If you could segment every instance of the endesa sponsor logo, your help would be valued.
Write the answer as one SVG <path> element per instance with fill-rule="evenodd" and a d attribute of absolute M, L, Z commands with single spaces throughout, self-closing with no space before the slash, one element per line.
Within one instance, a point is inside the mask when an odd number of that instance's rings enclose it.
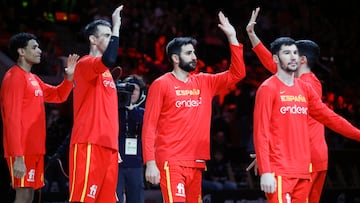
<path fill-rule="evenodd" d="M 288 112 L 291 114 L 302 114 L 307 115 L 308 108 L 307 107 L 303 107 L 295 105 L 291 106 L 285 106 L 280 108 L 280 113 L 282 114 L 286 114 Z"/>
<path fill-rule="evenodd" d="M 112 76 L 110 72 L 109 71 L 105 71 L 102 75 L 103 79 L 103 84 L 105 87 L 109 87 L 115 89 L 116 87 L 116 86 L 112 78 Z"/>
<path fill-rule="evenodd" d="M 39 96 L 42 97 L 43 95 L 43 91 L 38 87 L 40 87 L 38 82 L 34 80 L 29 82 L 31 83 L 31 84 L 34 88 L 34 94 L 37 98 Z"/>
<path fill-rule="evenodd" d="M 190 99 L 192 98 L 187 99 L 179 100 L 175 102 L 175 106 L 178 108 L 183 107 L 196 107 L 200 105 L 201 105 L 201 97 L 197 98 L 199 99 Z M 176 96 L 193 96 L 200 95 L 200 90 L 198 89 L 191 89 L 189 90 L 175 90 Z"/>
<path fill-rule="evenodd" d="M 294 105 L 284 106 L 280 108 L 280 112 L 281 114 L 285 114 L 288 112 L 291 114 L 300 114 L 307 115 L 308 108 L 307 107 L 299 106 L 295 104 Z M 294 102 L 305 103 L 307 102 L 305 97 L 302 95 L 296 95 L 298 96 L 290 95 L 281 95 L 280 98 L 281 102 Z"/>
<path fill-rule="evenodd" d="M 109 87 L 115 89 L 116 87 L 114 82 L 109 80 L 105 80 L 104 79 L 103 84 L 105 87 Z"/>
<path fill-rule="evenodd" d="M 43 94 L 43 91 L 40 89 L 36 89 L 34 90 L 34 94 L 37 98 L 37 96 L 41 96 L 42 98 Z"/>
<path fill-rule="evenodd" d="M 176 101 L 175 105 L 177 108 L 184 107 L 196 107 L 200 105 L 201 105 L 201 99 L 202 101 L 201 97 L 197 100 L 192 99 L 182 100 Z"/>

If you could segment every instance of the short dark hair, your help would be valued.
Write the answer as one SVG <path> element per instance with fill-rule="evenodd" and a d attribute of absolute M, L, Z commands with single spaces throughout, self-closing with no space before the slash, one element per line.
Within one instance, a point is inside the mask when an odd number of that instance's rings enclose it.
<path fill-rule="evenodd" d="M 270 44 L 270 49 L 272 54 L 275 55 L 277 55 L 280 50 L 282 45 L 284 45 L 288 46 L 296 44 L 295 40 L 289 37 L 280 37 L 276 39 Z"/>
<path fill-rule="evenodd" d="M 314 41 L 308 40 L 297 40 L 296 43 L 297 49 L 298 47 L 299 56 L 306 56 L 307 60 L 308 67 L 311 68 L 318 62 L 320 54 L 320 49 L 318 45 Z"/>
<path fill-rule="evenodd" d="M 8 48 L 10 57 L 14 60 L 16 61 L 19 57 L 19 55 L 17 51 L 20 48 L 25 48 L 30 40 L 38 40 L 36 36 L 34 34 L 22 32 L 14 35 L 10 38 Z"/>
<path fill-rule="evenodd" d="M 100 19 L 98 20 L 92 21 L 91 23 L 87 24 L 85 28 L 84 29 L 84 35 L 87 39 L 90 35 L 94 35 L 98 34 L 98 26 L 103 25 L 101 26 L 105 26 L 111 28 L 111 26 L 110 22 L 109 22 L 105 20 Z"/>
<path fill-rule="evenodd" d="M 173 39 L 167 44 L 166 49 L 166 55 L 171 64 L 172 62 L 171 57 L 173 54 L 180 55 L 181 49 L 182 46 L 184 45 L 191 44 L 195 47 L 197 43 L 197 40 L 193 38 L 189 37 L 178 37 Z"/>

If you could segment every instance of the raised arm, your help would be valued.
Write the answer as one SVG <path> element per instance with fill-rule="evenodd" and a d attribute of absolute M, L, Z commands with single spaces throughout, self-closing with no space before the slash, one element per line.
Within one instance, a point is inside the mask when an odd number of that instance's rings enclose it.
<path fill-rule="evenodd" d="M 122 5 L 118 7 L 114 10 L 114 11 L 112 15 L 112 36 L 116 36 L 119 37 L 119 32 L 121 24 L 121 15 L 120 15 L 123 8 L 123 5 Z"/>
<path fill-rule="evenodd" d="M 67 59 L 67 64 L 65 70 L 66 75 L 66 79 L 69 81 L 73 81 L 74 72 L 75 70 L 76 64 L 79 58 L 79 55 L 75 54 L 70 54 Z"/>
<path fill-rule="evenodd" d="M 223 30 L 223 31 L 227 37 L 228 40 L 230 44 L 235 45 L 239 45 L 239 43 L 237 39 L 236 32 L 234 28 L 230 23 L 227 17 L 220 11 L 218 14 L 219 19 L 220 23 L 218 25 L 219 28 Z"/>
<path fill-rule="evenodd" d="M 252 14 L 248 24 L 246 28 L 249 39 L 252 45 L 252 49 L 255 53 L 265 68 L 271 72 L 272 74 L 276 73 L 277 69 L 277 67 L 272 58 L 272 55 L 270 51 L 264 46 L 259 38 L 256 34 L 254 28 L 254 27 L 256 23 L 256 19 L 260 10 L 259 6 L 256 9 L 252 11 Z"/>
<path fill-rule="evenodd" d="M 107 67 L 114 68 L 118 65 L 116 63 L 119 45 L 119 35 L 121 23 L 121 12 L 123 8 L 123 4 L 115 9 L 112 15 L 112 35 L 111 37 L 108 45 L 102 56 L 102 60 L 103 62 Z"/>
<path fill-rule="evenodd" d="M 246 28 L 246 30 L 253 48 L 261 42 L 257 35 L 256 34 L 254 28 L 256 23 L 256 19 L 260 10 L 260 9 L 258 6 L 256 9 L 252 11 L 252 14 L 248 24 Z"/>

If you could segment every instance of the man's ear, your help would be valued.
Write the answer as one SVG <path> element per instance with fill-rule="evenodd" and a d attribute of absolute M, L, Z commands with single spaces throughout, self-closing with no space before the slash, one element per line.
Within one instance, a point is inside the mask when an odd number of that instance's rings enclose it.
<path fill-rule="evenodd" d="M 89 38 L 90 44 L 96 44 L 96 41 L 97 39 L 95 35 L 90 35 Z"/>
<path fill-rule="evenodd" d="M 172 53 L 171 58 L 174 64 L 178 64 L 179 62 L 179 56 L 177 54 L 173 54 Z"/>
<path fill-rule="evenodd" d="M 305 56 L 300 56 L 299 59 L 299 63 L 302 64 L 306 64 L 307 62 L 307 57 Z"/>
<path fill-rule="evenodd" d="M 25 51 L 24 52 L 24 48 L 18 48 L 17 51 L 19 55 L 19 56 L 23 56 Z"/>
<path fill-rule="evenodd" d="M 279 63 L 279 59 L 278 55 L 273 55 L 272 57 L 274 62 L 277 64 Z"/>

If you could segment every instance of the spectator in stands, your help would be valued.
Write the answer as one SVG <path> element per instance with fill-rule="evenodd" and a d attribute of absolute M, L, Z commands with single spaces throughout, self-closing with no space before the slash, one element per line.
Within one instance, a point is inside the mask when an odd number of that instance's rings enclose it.
<path fill-rule="evenodd" d="M 226 159 L 224 149 L 216 148 L 215 148 L 213 153 L 211 159 L 206 162 L 207 167 L 205 171 L 204 172 L 202 182 L 202 186 L 204 190 L 235 190 L 237 189 L 237 185 L 231 164 L 230 160 Z"/>

